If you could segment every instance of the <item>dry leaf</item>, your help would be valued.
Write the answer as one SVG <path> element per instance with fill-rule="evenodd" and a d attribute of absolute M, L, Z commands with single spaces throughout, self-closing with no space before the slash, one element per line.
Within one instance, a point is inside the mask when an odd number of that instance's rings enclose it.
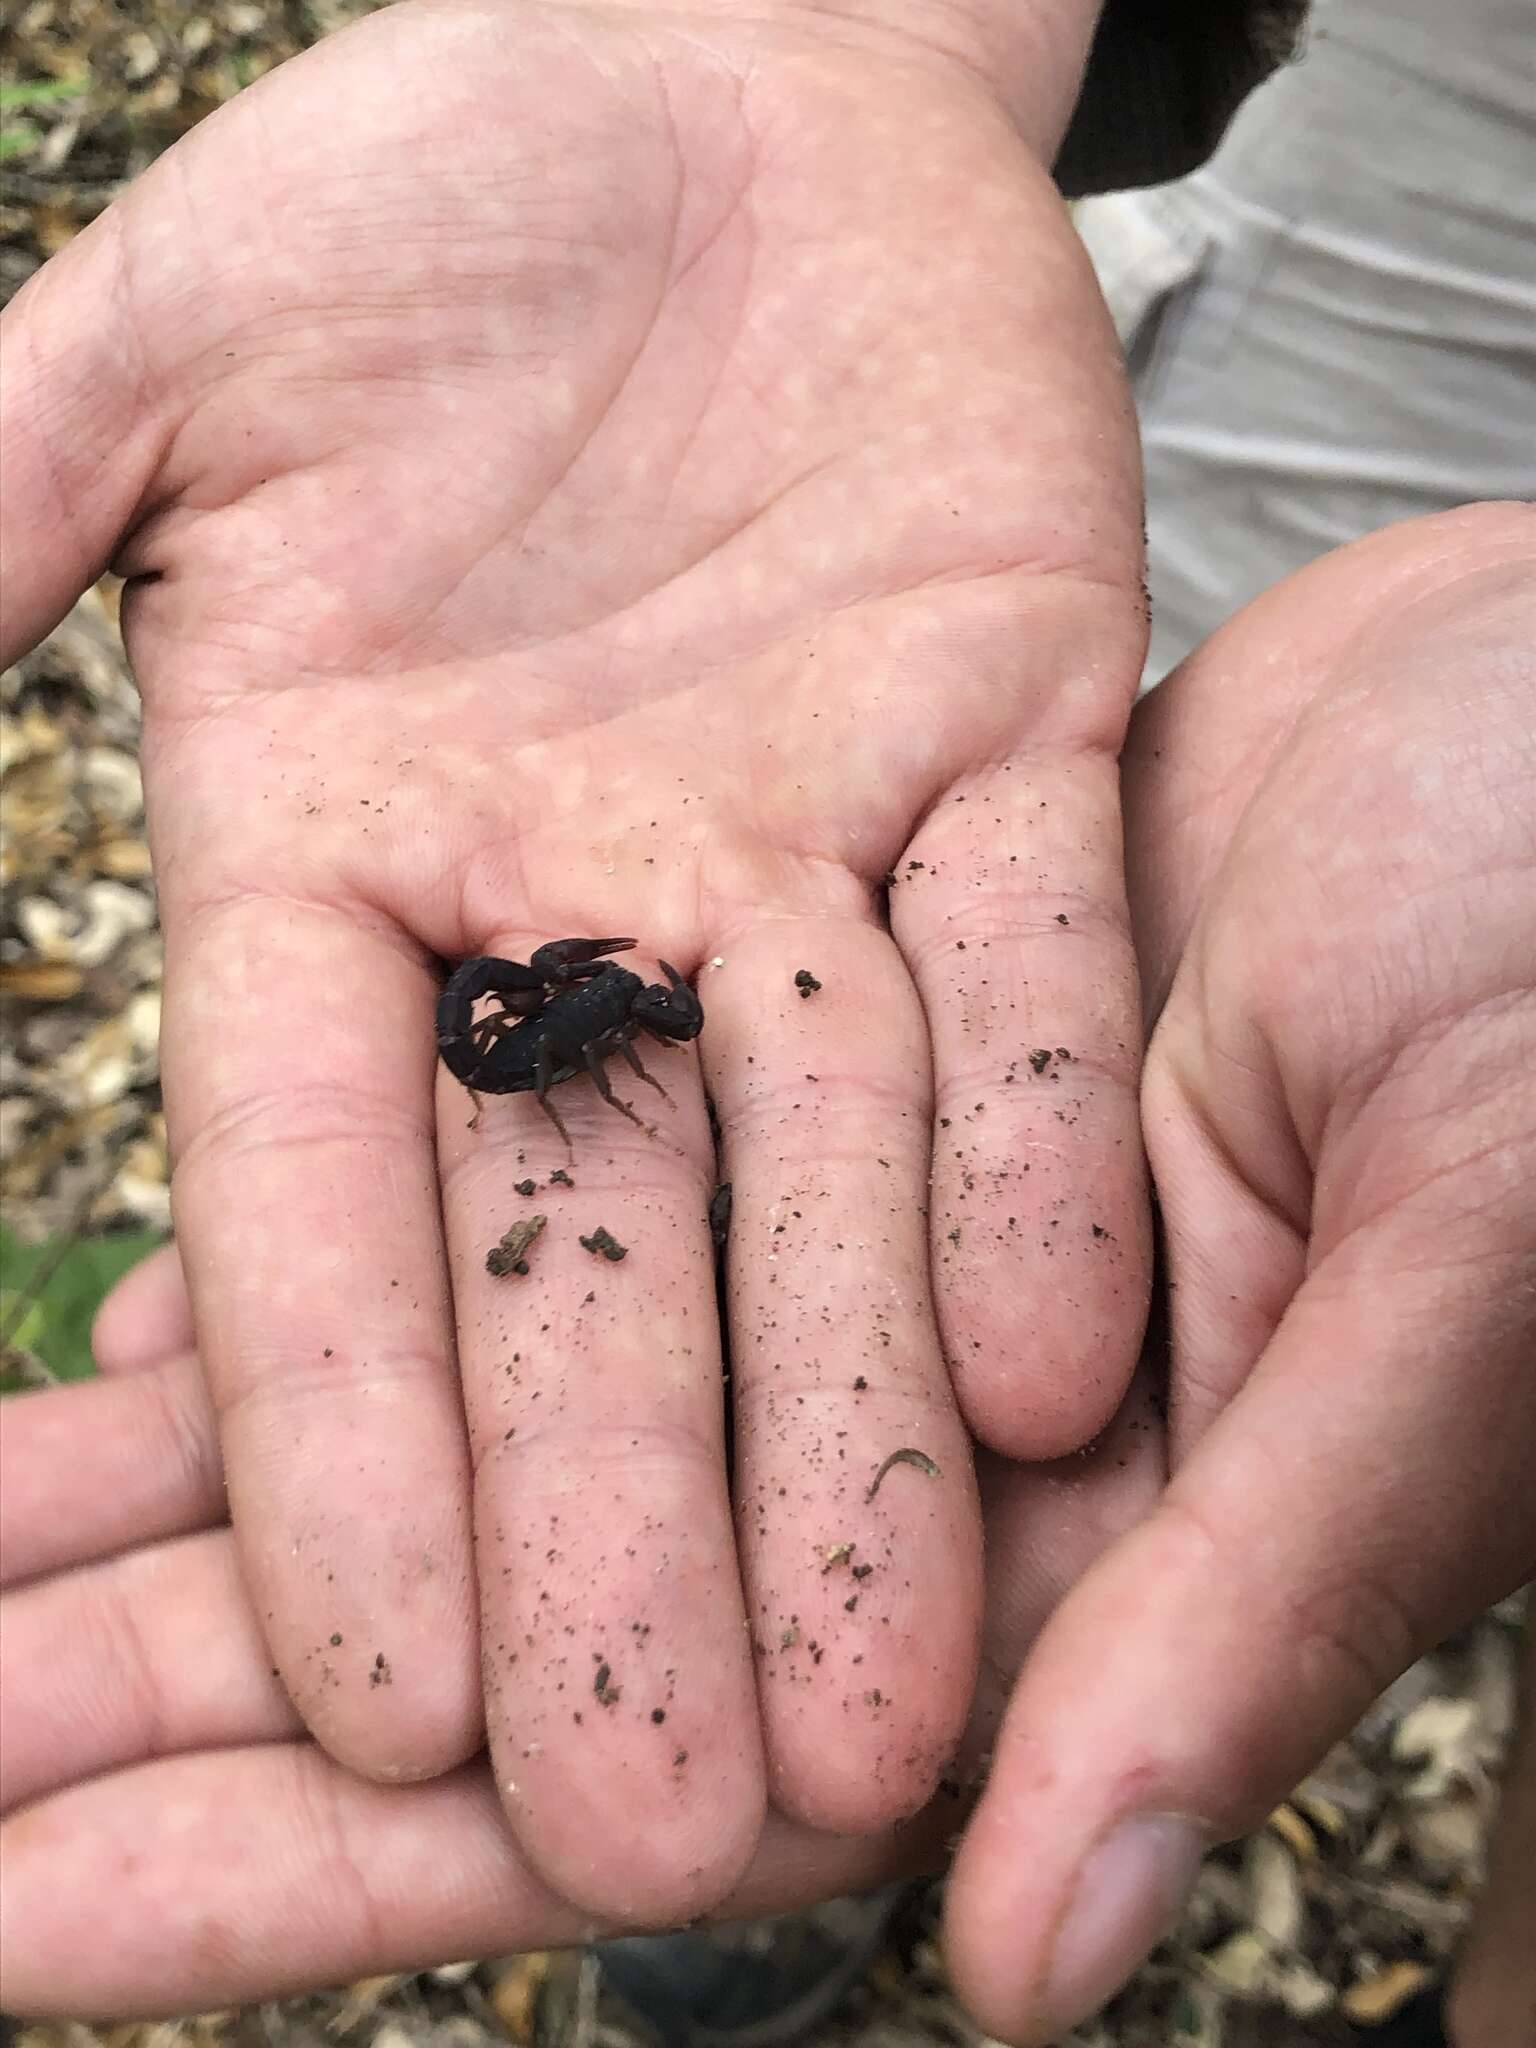
<path fill-rule="evenodd" d="M 1336 1841 L 1344 1840 L 1349 1831 L 1349 1818 L 1343 1808 L 1333 1799 L 1319 1789 L 1306 1784 L 1294 1796 L 1294 1808 L 1281 1808 L 1278 1812 L 1299 1811 L 1299 1815 Z M 1317 1844 L 1309 1829 L 1309 1838 L 1312 1842 L 1312 1853 L 1316 1854 Z"/>
<path fill-rule="evenodd" d="M 0 995 L 22 1001 L 49 1003 L 71 1000 L 80 994 L 84 986 L 84 975 L 80 968 L 65 962 L 32 958 L 0 963 Z"/>
<path fill-rule="evenodd" d="M 1202 1967 L 1212 1980 L 1241 1997 L 1251 1996 L 1270 1976 L 1270 1953 L 1268 1945 L 1259 1934 L 1245 1930 L 1233 1935 L 1212 1953 L 1202 1959 Z"/>
<path fill-rule="evenodd" d="M 489 1995 L 489 2004 L 511 2040 L 520 2044 L 531 2044 L 535 2039 L 535 2028 L 540 1997 L 550 1972 L 550 1955 L 546 1952 L 536 1951 L 515 1958 L 498 1978 Z"/>
<path fill-rule="evenodd" d="M 1407 1798 L 1426 1802 L 1440 1799 L 1454 1787 L 1480 1784 L 1485 1775 L 1482 1744 L 1475 1701 L 1433 1695 L 1407 1714 L 1395 1732 L 1391 1754 L 1402 1762 L 1424 1760 L 1424 1767 L 1405 1788 Z"/>
<path fill-rule="evenodd" d="M 1266 1826 L 1286 1844 L 1296 1856 L 1304 1860 L 1315 1860 L 1318 1852 L 1316 1839 L 1311 1828 L 1292 1803 L 1287 1802 L 1276 1808 L 1269 1817 Z"/>
<path fill-rule="evenodd" d="M 408 1980 L 396 1973 L 362 1979 L 351 1985 L 341 2006 L 327 2021 L 327 2030 L 336 2035 L 345 2034 L 372 2017 L 378 2007 L 391 1991 Z M 378 2048 L 379 2035 L 375 2034 L 372 2048 Z"/>
<path fill-rule="evenodd" d="M 1423 1963 L 1404 1960 L 1388 1964 L 1374 1974 L 1351 1987 L 1340 2000 L 1340 2010 L 1355 2024 L 1380 2025 L 1391 2018 L 1435 1977 L 1435 1971 Z"/>
<path fill-rule="evenodd" d="M 1253 1930 L 1263 1937 L 1272 1949 L 1290 1949 L 1298 1945 L 1304 1919 L 1302 1891 L 1296 1861 L 1291 1849 L 1274 1835 L 1262 1833 L 1252 1837 L 1245 1847 L 1244 1862 L 1250 1906 L 1249 1918 Z"/>
<path fill-rule="evenodd" d="M 1405 1835 L 1415 1855 L 1437 1874 L 1479 1874 L 1483 1847 L 1489 1820 L 1488 1803 L 1464 1788 L 1459 1794 L 1410 1812 L 1405 1819 Z"/>

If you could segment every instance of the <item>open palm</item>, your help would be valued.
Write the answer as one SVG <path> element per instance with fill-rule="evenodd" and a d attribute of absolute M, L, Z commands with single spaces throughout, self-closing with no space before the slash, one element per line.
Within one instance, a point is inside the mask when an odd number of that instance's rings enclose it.
<path fill-rule="evenodd" d="M 656 1921 L 700 1910 L 745 1867 L 767 1800 L 816 1828 L 872 1831 L 924 1804 L 964 1724 L 980 1626 L 980 1539 L 965 1425 L 1006 1452 L 1051 1456 L 1087 1439 L 1116 1407 L 1138 1340 L 1145 1277 L 1133 969 L 1125 930 L 1114 763 L 1141 649 L 1134 444 L 1112 341 L 1057 197 L 974 70 L 912 40 L 812 20 L 792 28 L 451 2 L 391 9 L 262 83 L 181 145 L 24 294 L 6 321 L 11 637 L 33 639 L 110 557 L 132 578 L 124 621 L 146 701 L 145 764 L 168 947 L 166 1062 L 179 1236 L 216 1403 L 243 1567 L 286 1687 L 325 1746 L 370 1776 L 424 1776 L 472 1754 L 487 1723 L 499 1792 L 535 1868 L 583 1909 Z M 699 1054 L 656 1053 L 655 1137 L 617 1118 L 583 1084 L 561 1091 L 572 1156 L 525 1096 L 492 1101 L 476 1129 L 458 1084 L 433 1075 L 437 960 L 620 932 L 697 978 L 708 1018 Z M 718 1177 L 734 1184 L 728 1283 L 735 1477 L 728 1491 L 708 1199 Z M 533 1209 L 550 1218 L 524 1280 L 488 1276 L 485 1249 Z M 578 1241 L 601 1223 L 630 1251 L 599 1265 Z"/>

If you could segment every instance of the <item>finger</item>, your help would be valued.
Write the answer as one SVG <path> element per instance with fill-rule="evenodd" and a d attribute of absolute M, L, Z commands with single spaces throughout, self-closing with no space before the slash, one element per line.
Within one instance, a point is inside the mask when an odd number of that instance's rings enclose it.
<path fill-rule="evenodd" d="M 521 1842 L 544 1878 L 586 1910 L 612 1918 L 688 1918 L 716 1902 L 740 1876 L 762 1824 L 764 1781 L 726 1483 L 718 1332 L 707 1209 L 712 1144 L 693 1052 L 646 1043 L 640 1058 L 669 1091 L 670 1106 L 615 1059 L 612 1085 L 657 1125 L 654 1136 L 626 1121 L 581 1077 L 555 1090 L 570 1150 L 528 1093 L 487 1098 L 472 1129 L 466 1091 L 445 1072 L 440 1090 L 444 1194 L 472 1448 L 488 1724 L 498 1785 Z M 489 1273 L 486 1258 L 509 1227 L 537 1215 L 547 1220 L 526 1249 L 526 1273 Z M 530 947 L 514 936 L 494 950 L 525 960 Z M 605 1256 L 595 1235 L 600 1228 L 623 1257 Z"/>
<path fill-rule="evenodd" d="M 864 917 L 831 915 L 764 923 L 722 942 L 723 966 L 704 978 L 711 1020 L 705 1043 L 732 1201 L 728 1258 L 738 1527 L 776 1806 L 817 1828 L 871 1832 L 917 1810 L 930 1796 L 958 1741 L 971 1696 L 980 1613 L 980 1529 L 967 1436 L 955 1406 L 930 1306 L 925 1224 L 930 1108 L 927 1032 L 908 977 L 888 938 Z"/>
<path fill-rule="evenodd" d="M 1413 1657 L 1536 1569 L 1536 1504 L 1530 1488 L 1530 1445 L 1536 1440 L 1529 1241 L 1517 1242 L 1508 1209 L 1490 1236 L 1486 1203 L 1476 1217 L 1482 1253 L 1426 1263 L 1423 1232 L 1381 1235 L 1312 1275 L 1245 1390 L 1206 1436 L 1150 1521 L 1118 1544 L 1075 1590 L 1047 1630 L 1008 1711 L 994 1773 L 950 1883 L 948 1939 L 958 1984 L 984 2025 L 1014 2042 L 1050 2042 L 1108 1997 L 1167 1927 L 1195 1876 L 1203 1846 L 1254 1826 Z M 1424 1360 L 1425 1331 L 1435 1331 L 1434 1362 Z"/>
<path fill-rule="evenodd" d="M 149 487 L 169 428 L 152 389 L 146 387 L 137 327 L 124 288 L 116 221 L 102 220 L 87 229 L 26 283 L 0 318 L 0 440 L 5 448 L 5 489 L 0 494 L 0 578 L 7 593 L 0 636 L 0 666 L 8 665 L 45 636 L 105 568 Z"/>
<path fill-rule="evenodd" d="M 442 1253 L 431 1103 L 434 986 L 423 965 L 390 930 L 315 902 L 189 896 L 190 862 L 168 863 L 165 1076 L 174 1150 L 177 1233 L 220 1431 L 231 1507 L 249 1584 L 287 1686 L 316 1737 L 352 1768 L 389 1777 L 445 1769 L 479 1746 L 481 1725 L 468 1503 L 470 1482 Z"/>
<path fill-rule="evenodd" d="M 1119 1547 L 1066 1604 L 1026 1677 L 1001 1747 L 997 1785 L 956 1878 L 952 1944 L 964 1980 L 993 2026 L 1019 2040 L 1050 2037 L 1115 1986 L 1176 1904 L 1204 1834 L 1232 1832 L 1258 1816 L 1400 1664 L 1536 1559 L 1528 1476 L 1531 1236 L 1517 1193 L 1530 1183 L 1529 1006 L 1518 994 L 1530 891 L 1521 892 L 1523 833 L 1471 870 L 1463 835 L 1427 834 L 1400 793 L 1419 677 L 1434 677 L 1433 731 L 1411 754 L 1440 764 L 1429 786 L 1452 817 L 1463 773 L 1479 824 L 1469 856 L 1499 844 L 1496 821 L 1520 775 L 1517 751 L 1446 744 L 1446 707 L 1469 700 L 1502 714 L 1527 579 L 1487 565 L 1529 547 L 1518 524 L 1484 511 L 1372 541 L 1304 574 L 1306 606 L 1289 590 L 1254 606 L 1171 679 L 1163 721 L 1141 725 L 1153 760 L 1189 740 L 1186 771 L 1163 765 L 1130 811 L 1148 921 L 1151 1008 L 1217 859 L 1225 798 L 1262 785 L 1276 735 L 1232 686 L 1251 614 L 1266 676 L 1292 709 L 1334 674 L 1343 711 L 1309 759 L 1290 747 L 1277 806 L 1254 805 L 1242 824 L 1246 870 L 1266 883 L 1292 861 L 1291 931 L 1224 908 L 1187 1002 L 1176 987 L 1148 1068 L 1146 1114 L 1175 1277 L 1175 1443 L 1200 1446 L 1149 1527 Z M 1358 763 L 1398 781 L 1397 799 L 1371 808 L 1397 836 L 1370 845 L 1383 873 L 1409 872 L 1445 930 L 1462 932 L 1452 892 L 1476 871 L 1475 945 L 1435 946 L 1433 917 L 1405 923 L 1409 945 L 1382 947 L 1376 898 L 1350 868 L 1334 792 L 1359 797 Z M 1382 597 L 1405 631 L 1383 668 Z M 1491 653 L 1493 687 L 1468 699 L 1465 678 Z M 1019 1830 L 1052 1851 L 1022 1877 Z M 1392 709 L 1385 745 L 1371 693 Z M 1295 807 L 1309 790 L 1321 825 Z"/>
<path fill-rule="evenodd" d="M 0 1948 L 7 1957 L 6 2004 L 13 2011 L 112 2015 L 202 2008 L 475 1953 L 572 1943 L 598 1930 L 539 1884 L 502 1822 L 491 1776 L 475 1767 L 425 1785 L 373 1787 L 346 1773 L 315 1749 L 281 1740 L 292 1723 L 241 1595 L 228 1531 L 59 1580 L 37 1622 L 54 1624 L 52 1651 L 62 1670 L 55 1697 L 32 1716 L 39 1732 L 51 1713 L 61 1745 L 39 1756 L 68 1787 L 13 1815 L 0 1830 L 7 1882 L 0 1894 Z M 1145 1408 L 1131 1403 L 1091 1454 L 1037 1474 L 992 1464 L 995 1697 L 1066 1582 L 1143 1506 L 1156 1477 L 1155 1440 Z M 934 1867 L 959 1809 L 947 1793 L 926 1818 L 899 1835 L 840 1841 L 770 1818 L 751 1868 L 722 1913 L 757 1913 L 864 1888 L 907 1869 Z M 18 1654 L 12 1600 L 33 1601 L 33 1589 L 7 1600 L 1 1634 L 17 1714 L 34 1657 Z M 111 1647 L 128 1639 L 135 1654 L 115 1664 Z M 979 1757 L 990 1733 L 978 1724 L 970 1748 Z M 197 1655 L 173 1616 L 185 1608 Z M 80 1702 L 100 1703 L 101 1719 L 76 1713 Z M 93 1761 L 104 1776 L 78 1783 Z M 164 1754 L 179 1743 L 203 1753 Z"/>
<path fill-rule="evenodd" d="M 225 1530 L 151 1546 L 11 1592 L 0 1603 L 6 1652 L 0 1668 L 0 1717 L 6 1732 L 0 1755 L 0 1809 L 7 1811 L 54 1788 L 157 1755 L 299 1735 L 302 1726 L 271 1665 L 240 1579 L 234 1544 Z"/>
<path fill-rule="evenodd" d="M 512 1842 L 489 1772 L 474 1765 L 424 1785 L 383 1786 L 362 1781 L 310 1746 L 282 1744 L 168 1759 L 81 1785 L 11 1816 L 0 1830 L 6 1873 L 0 1908 L 7 2010 L 116 2020 L 237 2004 L 472 1955 L 577 1945 L 604 1929 L 541 1886 Z M 770 1820 L 751 1871 L 722 1909 L 730 1918 L 779 1911 L 801 1901 L 867 1889 L 933 1857 L 935 1829 L 867 1842 L 837 1842 Z"/>
<path fill-rule="evenodd" d="M 18 1396 L 0 1405 L 0 1584 L 7 1585 L 215 1524 L 226 1515 L 223 1482 L 215 1425 L 196 1358 L 189 1355 L 122 1381 L 98 1381 Z"/>
<path fill-rule="evenodd" d="M 287 1738 L 299 1730 L 296 1714 L 278 1682 L 241 1580 L 232 1532 L 225 1526 L 179 1540 L 151 1543 L 10 1592 L 0 1604 L 0 1719 L 5 1729 L 6 1806 L 51 1793 L 83 1778 L 168 1755 Z M 1150 1384 L 1135 1393 L 1097 1444 L 1068 1461 L 1027 1471 L 992 1459 L 987 1471 L 990 1546 L 987 1645 L 991 1668 L 980 1713 L 973 1713 L 972 1747 L 989 1740 L 1018 1660 L 1048 1613 L 1110 1538 L 1146 1510 L 1158 1484 L 1160 1466 Z M 90 1456 L 111 1423 L 79 1389 L 58 1395 L 72 1407 L 79 1446 Z M 154 1410 L 152 1380 L 141 1377 L 125 1390 L 147 1415 Z"/>
<path fill-rule="evenodd" d="M 91 1339 L 93 1356 L 100 1372 L 109 1376 L 133 1373 L 159 1366 L 194 1349 L 197 1340 L 178 1247 L 169 1242 L 138 1263 L 111 1289 L 95 1318 Z"/>
<path fill-rule="evenodd" d="M 937 1094 L 930 1231 L 940 1327 L 962 1409 L 979 1438 L 1007 1455 L 1035 1459 L 1060 1456 L 1092 1438 L 1114 1412 L 1131 1374 L 1143 1328 L 1150 1269 L 1149 1228 L 1136 1096 L 1141 1040 L 1136 972 L 1126 918 L 1114 762 L 1099 751 L 1016 757 L 962 782 L 929 816 L 890 888 L 892 927 L 919 985 L 932 1035 Z"/>

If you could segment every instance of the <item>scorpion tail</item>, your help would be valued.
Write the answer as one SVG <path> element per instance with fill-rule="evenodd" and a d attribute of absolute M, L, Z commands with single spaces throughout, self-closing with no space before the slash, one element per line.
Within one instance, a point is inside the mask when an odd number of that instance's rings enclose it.
<path fill-rule="evenodd" d="M 504 1013 L 521 1016 L 535 1014 L 544 1002 L 544 979 L 524 964 L 491 956 L 478 956 L 462 963 L 451 974 L 439 998 L 436 1010 L 436 1037 L 441 1057 L 456 1077 L 468 1084 L 483 1055 L 484 1047 L 475 1041 L 474 1005 L 484 997 L 495 996 L 503 1003 Z"/>

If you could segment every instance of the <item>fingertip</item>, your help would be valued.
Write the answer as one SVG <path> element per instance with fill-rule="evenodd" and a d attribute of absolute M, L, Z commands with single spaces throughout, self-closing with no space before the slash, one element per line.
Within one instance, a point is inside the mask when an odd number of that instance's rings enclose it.
<path fill-rule="evenodd" d="M 920 1815 L 937 1792 L 945 1767 L 959 1743 L 962 1730 L 946 1725 L 941 1733 L 921 1730 L 898 1736 L 895 1747 L 882 1735 L 813 1748 L 783 1741 L 775 1770 L 775 1806 L 786 1818 L 828 1836 L 863 1839 L 887 1832 Z M 877 1714 L 880 1702 L 866 1697 L 859 1704 Z"/>
<path fill-rule="evenodd" d="M 969 1428 L 981 1444 L 1010 1459 L 1036 1463 L 1076 1454 L 1100 1435 L 1116 1415 L 1134 1373 L 1144 1339 L 1150 1287 L 1150 1236 L 1144 1211 L 1092 1202 L 1064 1204 L 1027 1249 L 1020 1249 L 1012 1215 L 1001 1226 L 1012 1246 L 992 1247 L 971 1225 L 971 1242 L 956 1248 L 941 1242 L 936 1254 L 942 1326 L 957 1396 Z"/>
<path fill-rule="evenodd" d="M 1088 1847 L 1064 1885 L 1042 1895 L 1034 1938 L 974 1941 L 978 1920 L 965 1878 L 952 1885 L 946 1913 L 945 1948 L 951 1974 L 968 2009 L 993 2037 L 1026 2048 L 1044 2048 L 1103 2008 L 1177 1922 L 1197 1880 L 1209 1837 L 1200 1825 L 1179 1815 L 1152 1813 L 1116 1819 Z"/>
<path fill-rule="evenodd" d="M 396 1743 L 386 1737 L 357 1745 L 345 1756 L 331 1748 L 333 1759 L 367 1781 L 384 1786 L 406 1786 L 431 1782 L 470 1761 L 484 1747 L 484 1716 L 472 1701 L 464 1704 L 436 1717 L 436 1726 L 407 1721 Z"/>
<path fill-rule="evenodd" d="M 466 1643 L 460 1618 L 445 1615 L 439 1641 L 422 1640 L 414 1656 L 374 1646 L 387 1632 L 339 1626 L 311 1647 L 277 1657 L 283 1681 L 314 1737 L 335 1762 L 372 1783 L 401 1786 L 435 1779 L 469 1760 L 485 1746 L 485 1724 L 473 1627 Z"/>
<path fill-rule="evenodd" d="M 797 1589 L 797 1620 L 760 1643 L 759 1680 L 770 1761 L 772 1798 L 777 1811 L 821 1833 L 847 1837 L 879 1835 L 916 1816 L 932 1799 L 961 1744 L 973 1700 L 982 1626 L 981 1534 L 964 1520 L 971 1502 L 956 1495 L 947 1514 L 871 1533 L 867 1546 Z"/>
<path fill-rule="evenodd" d="M 635 1931 L 683 1925 L 714 1910 L 737 1888 L 751 1863 L 765 1824 L 767 1803 L 760 1762 L 745 1758 L 719 1771 L 706 1787 L 688 1749 L 670 1737 L 658 1741 L 655 1758 L 617 1777 L 610 1768 L 587 1786 L 572 1785 L 553 1826 L 547 1807 L 532 1812 L 522 1796 L 516 1752 L 497 1756 L 497 1788 L 520 1847 L 543 1882 L 558 1896 L 597 1922 Z"/>
<path fill-rule="evenodd" d="M 10 1584 L 217 1524 L 225 1517 L 223 1477 L 214 1422 L 195 1357 L 183 1356 L 124 1381 L 96 1380 L 31 1393 L 6 1403 L 0 1434 L 0 1533 L 4 1539 L 0 1582 Z"/>
<path fill-rule="evenodd" d="M 98 1309 L 91 1331 L 92 1355 L 102 1375 L 117 1377 L 150 1370 L 195 1347 L 195 1329 L 178 1247 L 171 1241 L 146 1256 L 116 1283 Z"/>
<path fill-rule="evenodd" d="M 1131 1334 L 1091 1329 L 1051 1340 L 1049 1376 L 1021 1369 L 1015 1376 L 978 1378 L 963 1386 L 960 1405 L 978 1442 L 1014 1462 L 1046 1463 L 1085 1451 L 1112 1422 L 1131 1380 L 1142 1333 L 1139 1323 Z M 994 1355 L 1006 1359 L 1012 1347 L 1006 1334 L 994 1338 Z"/>

